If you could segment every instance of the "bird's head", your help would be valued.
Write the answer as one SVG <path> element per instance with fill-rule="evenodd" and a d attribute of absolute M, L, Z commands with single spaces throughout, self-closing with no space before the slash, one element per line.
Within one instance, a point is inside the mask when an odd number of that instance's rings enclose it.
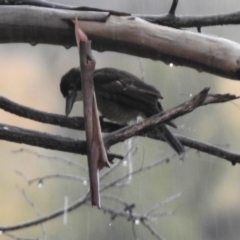
<path fill-rule="evenodd" d="M 82 90 L 81 81 L 81 74 L 79 70 L 79 68 L 73 68 L 67 72 L 61 79 L 60 85 L 60 89 L 63 96 L 66 100 L 65 112 L 67 116 L 69 115 L 72 109 L 73 105 L 75 101 L 81 101 L 82 99 L 82 93 L 81 88 Z"/>

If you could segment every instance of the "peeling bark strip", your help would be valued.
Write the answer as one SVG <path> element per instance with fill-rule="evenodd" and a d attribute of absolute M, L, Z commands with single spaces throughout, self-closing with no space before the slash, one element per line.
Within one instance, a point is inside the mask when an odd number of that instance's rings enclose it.
<path fill-rule="evenodd" d="M 86 35 L 77 26 L 76 20 L 75 22 L 75 29 L 76 41 L 78 45 L 80 60 L 81 73 L 81 77 L 83 96 L 84 115 L 85 121 L 86 131 L 87 153 L 88 159 L 89 177 L 90 183 L 91 201 L 92 205 L 101 208 L 100 198 L 99 191 L 99 171 L 104 167 L 109 166 L 105 148 L 102 137 L 101 130 L 98 113 L 93 80 L 93 75 L 95 68 L 95 64 L 96 64 L 91 51 L 91 41 L 89 41 Z"/>
<path fill-rule="evenodd" d="M 91 50 L 91 42 L 86 39 L 84 40 L 79 40 L 75 30 L 75 33 L 77 41 L 80 45 L 78 46 L 79 50 L 81 71 L 81 76 L 83 96 L 84 116 L 85 120 L 86 132 L 87 152 L 89 175 L 90 184 L 91 200 L 92 206 L 97 206 L 99 209 L 101 206 L 100 202 L 99 187 L 99 170 L 98 166 L 100 155 L 100 149 L 99 144 L 96 138 L 96 119 L 93 119 L 98 117 L 94 115 L 94 106 L 93 108 L 94 100 L 93 96 L 94 94 L 93 73 L 95 68 L 95 61 L 92 55 Z M 80 31 L 75 22 L 75 29 Z"/>
<path fill-rule="evenodd" d="M 109 12 L 88 12 L 60 10 L 28 6 L 0 6 L 0 43 L 7 43 L 26 42 L 34 45 L 40 43 L 59 45 L 63 45 L 67 48 L 76 45 L 72 22 L 67 19 L 74 19 L 76 15 L 80 21 L 80 26 L 92 41 L 92 48 L 100 52 L 107 51 L 112 51 L 119 52 L 156 60 L 160 60 L 166 63 L 172 63 L 197 69 L 199 71 L 204 71 L 224 77 L 240 80 L 240 44 L 221 38 L 156 25 L 134 17 L 127 17 L 109 16 Z"/>
<path fill-rule="evenodd" d="M 93 42 L 92 48 L 101 51 L 115 51 L 148 58 L 155 60 L 161 60 L 167 64 L 172 63 L 176 65 L 188 66 L 194 68 L 200 72 L 204 71 L 216 74 L 227 78 L 240 79 L 240 44 L 221 38 L 182 30 L 174 29 L 168 27 L 155 25 L 138 18 L 110 16 L 106 22 L 104 23 L 88 21 L 80 21 L 79 25 Z"/>

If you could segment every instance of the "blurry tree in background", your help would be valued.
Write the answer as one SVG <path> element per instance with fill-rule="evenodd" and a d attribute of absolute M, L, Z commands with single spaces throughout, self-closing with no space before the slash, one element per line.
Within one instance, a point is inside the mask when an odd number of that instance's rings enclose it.
<path fill-rule="evenodd" d="M 31 227 L 2 233 L 1 239 L 135 239 L 202 239 L 209 240 L 222 239 L 235 240 L 239 239 L 240 209 L 240 190 L 239 186 L 240 172 L 238 164 L 234 166 L 224 159 L 193 150 L 187 150 L 185 159 L 182 163 L 166 144 L 149 138 L 136 137 L 111 148 L 112 152 L 125 155 L 123 162 L 115 160 L 111 170 L 106 169 L 101 174 L 101 186 L 104 190 L 101 195 L 103 208 L 99 210 L 91 207 L 87 200 L 88 182 L 86 156 L 49 150 L 28 146 L 23 147 L 18 144 L 2 141 L 0 146 L 1 154 L 0 183 L 1 194 L 0 219 L 0 228 L 14 225 L 47 216 L 60 208 L 59 217 Z M 65 103 L 59 91 L 60 78 L 69 69 L 78 65 L 79 61 L 76 48 L 65 49 L 64 47 L 50 45 L 10 44 L 0 44 L 0 95 L 20 104 L 49 113 L 63 114 Z M 211 93 L 229 93 L 239 95 L 239 82 L 184 67 L 177 67 L 161 62 L 113 52 L 94 52 L 98 68 L 105 67 L 115 67 L 133 73 L 160 90 L 164 98 L 163 104 L 165 109 L 171 108 L 187 100 L 205 87 L 211 87 Z M 239 152 L 239 121 L 240 115 L 238 101 L 205 106 L 176 120 L 178 134 L 194 138 L 220 147 L 232 152 Z M 59 1 L 58 3 L 86 6 L 142 14 L 163 14 L 168 12 L 171 4 L 169 1 L 146 0 L 118 1 Z M 210 2 L 205 0 L 199 2 L 187 0 L 180 0 L 176 12 L 182 15 L 222 14 L 235 11 L 239 2 L 232 0 L 227 2 L 214 0 Z M 1 123 L 73 138 L 84 139 L 84 132 L 39 123 L 0 111 Z M 239 25 L 202 27 L 201 34 L 214 35 L 240 43 Z M 71 116 L 82 116 L 81 104 L 76 104 Z M 67 208 L 76 202 L 80 205 L 68 214 Z M 196 28 L 186 30 L 196 32 Z"/>

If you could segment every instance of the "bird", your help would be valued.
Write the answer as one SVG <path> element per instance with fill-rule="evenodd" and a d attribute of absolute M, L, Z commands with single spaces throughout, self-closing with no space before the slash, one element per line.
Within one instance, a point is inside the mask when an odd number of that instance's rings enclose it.
<path fill-rule="evenodd" d="M 163 98 L 160 92 L 155 87 L 144 82 L 134 75 L 128 72 L 114 68 L 102 68 L 94 71 L 93 78 L 94 85 L 98 109 L 102 116 L 103 117 L 111 121 L 121 124 L 126 124 L 140 116 L 144 119 L 160 113 L 164 110 L 159 100 Z M 81 72 L 79 68 L 72 68 L 62 76 L 60 84 L 60 90 L 63 96 L 66 100 L 65 113 L 68 117 L 73 107 L 73 106 L 76 101 L 82 101 Z M 156 127 L 162 137 L 181 157 L 184 153 L 184 148 L 180 141 L 174 136 L 165 124 L 162 124 Z M 166 123 L 173 127 L 177 127 L 171 122 Z"/>

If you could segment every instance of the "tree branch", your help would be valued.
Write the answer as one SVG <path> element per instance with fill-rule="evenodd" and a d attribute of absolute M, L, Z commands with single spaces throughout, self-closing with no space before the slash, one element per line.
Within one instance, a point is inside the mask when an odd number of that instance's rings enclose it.
<path fill-rule="evenodd" d="M 49 124 L 70 128 L 72 129 L 85 130 L 85 126 L 84 119 L 83 117 L 73 117 L 69 118 L 64 115 L 63 115 L 48 113 L 34 109 L 21 105 L 6 98 L 0 96 L 0 108 L 6 111 L 21 117 L 27 118 L 36 121 Z"/>
<path fill-rule="evenodd" d="M 79 154 L 86 155 L 86 142 L 84 141 L 79 140 L 67 137 L 63 137 L 58 135 L 53 135 L 46 133 L 38 132 L 40 131 L 29 130 L 22 128 L 17 127 L 10 125 L 4 124 L 0 124 L 0 139 L 12 142 L 34 146 L 55 150 L 74 153 Z"/>
<path fill-rule="evenodd" d="M 4 226 L 0 226 L 0 230 L 4 233 L 8 231 L 12 231 L 29 227 L 37 225 L 55 218 L 62 215 L 66 212 L 70 212 L 88 202 L 90 197 L 88 192 L 78 200 L 72 204 L 66 209 L 61 209 L 52 213 L 36 219 L 13 225 Z M 122 211 L 105 207 L 103 206 L 101 211 L 109 213 L 112 217 L 112 219 L 117 217 L 120 216 L 132 221 L 134 221 L 137 219 L 146 220 L 144 221 L 150 220 L 152 216 L 148 214 L 149 210 L 144 214 L 139 214 L 132 211 L 127 211 L 127 207 L 128 207 L 128 210 L 132 205 L 132 209 L 133 207 L 132 203 L 130 206 L 126 206 Z M 135 175 L 145 171 L 151 170 L 154 167 L 156 167 L 160 165 L 170 159 L 173 156 L 169 156 L 164 158 L 163 158 L 147 165 L 136 170 L 131 173 L 128 173 L 124 175 L 119 177 L 102 188 L 100 191 L 103 192 L 112 187 L 114 187 L 123 180 L 129 175 Z M 175 199 L 179 195 L 174 195 L 171 199 Z"/>
<path fill-rule="evenodd" d="M 169 14 L 175 15 L 175 12 L 178 4 L 178 0 L 173 0 L 171 7 L 169 11 Z"/>
<path fill-rule="evenodd" d="M 0 96 L 0 108 L 8 112 L 16 115 L 22 117 L 30 119 L 36 121 L 49 124 L 55 125 L 72 129 L 81 130 L 85 130 L 85 125 L 83 117 L 67 117 L 63 115 L 49 113 L 41 111 L 21 105 L 6 98 Z M 203 104 L 204 105 L 210 104 L 221 103 L 239 99 L 239 97 L 235 95 L 227 93 L 228 94 L 208 94 Z M 111 132 L 120 129 L 125 126 L 114 123 L 106 121 L 100 120 L 101 125 L 102 123 L 101 128 L 103 132 Z"/>
<path fill-rule="evenodd" d="M 135 124 L 121 129 L 114 132 L 108 134 L 104 136 L 104 139 L 106 146 L 111 146 L 117 143 L 125 140 L 139 134 L 144 134 L 155 128 L 156 126 L 170 121 L 178 117 L 186 114 L 192 111 L 196 108 L 200 106 L 205 102 L 209 88 L 205 88 L 198 94 L 191 99 L 176 107 L 164 112 L 162 112 L 146 119 L 141 122 Z"/>
<path fill-rule="evenodd" d="M 69 152 L 79 154 L 86 155 L 86 145 L 85 141 L 64 137 L 16 127 L 4 124 L 0 124 L 0 139 L 8 141 L 40 147 L 55 150 Z M 111 146 L 119 141 L 123 141 L 128 138 L 129 138 L 135 134 L 138 135 L 160 140 L 158 135 L 157 137 L 154 131 L 147 133 L 143 131 L 149 131 L 148 127 L 151 128 L 151 125 L 158 124 L 171 120 L 179 114 L 183 114 L 181 106 L 185 106 L 186 107 L 184 111 L 190 111 L 190 108 L 187 110 L 187 107 L 190 101 L 187 102 L 173 109 L 166 111 L 159 116 L 157 116 L 152 119 L 146 119 L 144 122 L 136 124 L 132 126 L 123 128 L 123 126 L 105 121 L 103 125 L 106 133 L 107 132 L 118 129 L 117 132 L 105 136 L 107 143 Z M 21 113 L 19 114 L 22 116 L 39 121 L 52 124 L 58 124 L 64 122 L 65 126 L 71 128 L 84 130 L 84 124 L 78 122 L 84 118 L 67 118 L 60 115 L 50 114 L 27 108 L 0 97 L 0 107 L 15 114 Z M 186 137 L 175 135 L 184 145 L 195 149 L 227 160 L 233 163 L 240 163 L 240 155 L 235 153 L 230 152 L 215 146 Z M 234 95 L 227 94 L 223 95 L 217 94 L 209 94 L 202 103 L 204 105 L 212 103 L 223 102 L 239 98 Z M 121 158 L 121 156 L 112 153 L 108 153 L 109 159 L 114 158 Z M 7 106 L 4 106 L 3 102 L 7 102 Z M 64 121 L 57 121 L 58 117 Z"/>
<path fill-rule="evenodd" d="M 151 15 L 133 14 L 106 9 L 102 9 L 89 7 L 75 7 L 67 5 L 50 2 L 41 0 L 9 0 L 7 1 L 1 0 L 0 5 L 10 6 L 13 5 L 24 5 L 41 7 L 53 9 L 66 10 L 82 12 L 88 12 L 83 19 L 85 18 L 97 21 L 102 20 L 106 20 L 105 14 L 111 15 L 122 16 L 132 16 L 141 18 L 149 22 L 156 24 L 168 26 L 175 28 L 189 28 L 194 27 L 199 28 L 203 27 L 212 26 L 235 24 L 240 24 L 240 11 L 238 11 L 226 14 L 211 15 L 199 16 L 193 16 L 189 15 L 185 16 L 181 15 L 175 15 L 175 11 L 179 0 L 174 0 L 169 11 L 169 14 Z"/>
<path fill-rule="evenodd" d="M 230 13 L 226 14 L 208 15 L 204 16 L 195 16 L 187 15 L 189 16 L 177 15 L 164 14 L 160 15 L 143 15 L 135 14 L 134 16 L 141 18 L 147 21 L 152 23 L 171 27 L 176 28 L 189 28 L 196 27 L 198 28 L 210 26 L 216 26 L 227 25 L 234 24 L 232 25 L 240 24 L 240 11 Z"/>
<path fill-rule="evenodd" d="M 92 41 L 92 48 L 100 52 L 107 51 L 113 51 L 156 60 L 160 60 L 168 64 L 171 63 L 178 65 L 190 67 L 202 71 L 233 79 L 240 79 L 240 45 L 234 42 L 212 36 L 174 29 L 149 23 L 141 19 L 133 17 L 123 17 L 115 16 L 102 12 L 91 12 L 71 11 L 37 7 L 17 6 L 1 6 L 0 11 L 0 43 L 26 42 L 33 45 L 40 43 L 62 45 L 68 48 L 76 45 L 72 22 L 66 19 L 74 19 L 76 15 L 80 20 L 86 20 L 80 22 L 80 27 L 88 36 Z"/>

